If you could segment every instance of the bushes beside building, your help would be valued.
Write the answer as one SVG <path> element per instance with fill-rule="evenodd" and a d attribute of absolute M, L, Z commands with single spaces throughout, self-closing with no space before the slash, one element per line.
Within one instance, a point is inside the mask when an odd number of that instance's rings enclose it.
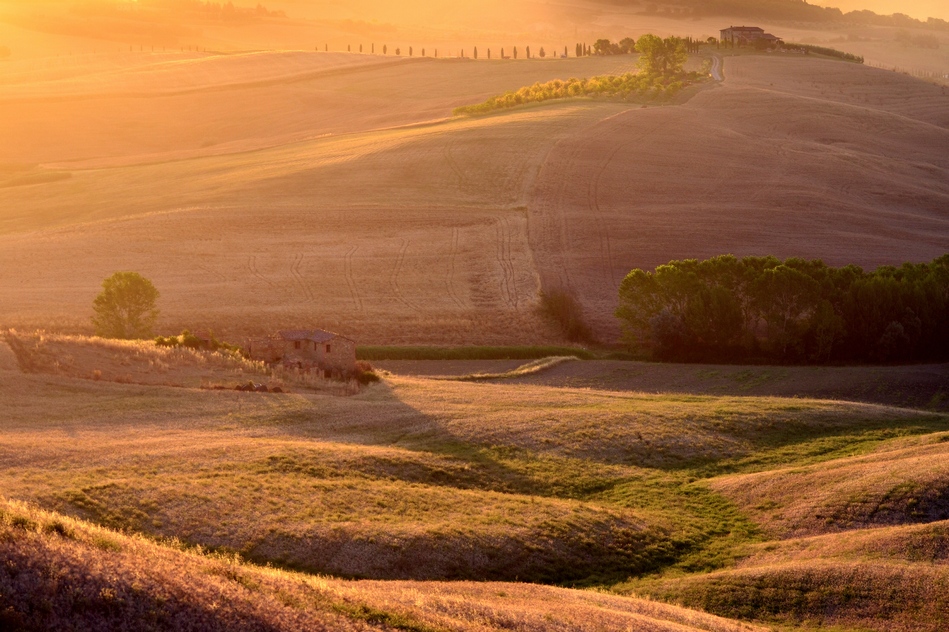
<path fill-rule="evenodd" d="M 635 269 L 621 283 L 618 313 L 630 343 L 636 350 L 649 352 L 658 359 L 694 361 L 737 361 L 758 360 L 794 363 L 949 361 L 949 254 L 928 263 L 885 266 L 868 273 L 855 265 L 835 269 L 818 260 L 789 259 L 782 261 L 774 257 L 736 257 L 727 255 L 705 260 L 673 261 L 650 272 Z"/>

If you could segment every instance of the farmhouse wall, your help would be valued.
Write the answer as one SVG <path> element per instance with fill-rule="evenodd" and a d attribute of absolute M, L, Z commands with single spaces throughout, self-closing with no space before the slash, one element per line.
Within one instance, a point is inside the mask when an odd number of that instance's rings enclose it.
<path fill-rule="evenodd" d="M 312 368 L 349 374 L 355 370 L 356 360 L 356 343 L 346 338 L 320 330 L 306 331 L 282 332 L 269 337 L 252 338 L 247 341 L 247 352 L 252 359 L 266 362 L 272 364 L 276 363 L 308 369 Z"/>

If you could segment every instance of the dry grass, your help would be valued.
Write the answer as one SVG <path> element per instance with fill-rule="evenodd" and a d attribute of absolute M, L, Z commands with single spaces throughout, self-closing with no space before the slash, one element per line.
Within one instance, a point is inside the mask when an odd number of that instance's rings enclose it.
<path fill-rule="evenodd" d="M 949 364 L 886 366 L 852 366 L 840 367 L 708 365 L 642 362 L 614 360 L 589 360 L 582 362 L 563 364 L 545 372 L 518 378 L 517 383 L 556 387 L 587 388 L 599 390 L 712 395 L 797 397 L 867 402 L 909 408 L 949 412 Z M 380 363 L 381 368 L 404 375 L 461 375 L 478 372 L 487 373 L 505 372 L 517 367 L 506 361 L 458 362 L 389 360 Z"/>
<path fill-rule="evenodd" d="M 775 536 L 790 537 L 840 531 L 872 526 L 926 522 L 949 519 L 949 443 L 947 434 L 928 435 L 920 445 L 901 446 L 897 443 L 869 454 L 825 462 L 818 465 L 721 478 L 712 483 L 712 488 L 730 498 Z"/>
<path fill-rule="evenodd" d="M 941 632 L 949 623 L 949 571 L 943 566 L 865 561 L 818 560 L 809 562 L 798 562 L 717 572 L 706 575 L 631 584 L 628 588 L 661 599 L 739 619 L 753 619 L 762 624 L 780 624 L 796 629 L 818 629 L 871 630 L 909 632 Z"/>
<path fill-rule="evenodd" d="M 759 629 L 696 612 L 639 599 L 519 584 L 449 584 L 410 582 L 352 582 L 296 574 L 244 564 L 234 557 L 205 554 L 157 544 L 18 503 L 0 502 L 0 547 L 5 564 L 0 569 L 0 621 L 4 627 L 23 630 L 146 629 L 203 630 L 411 630 L 417 632 L 518 629 L 523 631 L 629 629 L 646 632 L 727 632 Z"/>
<path fill-rule="evenodd" d="M 276 396 L 97 382 L 41 373 L 22 374 L 6 353 L 0 354 L 0 488 L 3 494 L 112 528 L 214 549 L 292 568 L 355 577 L 431 579 L 510 579 L 609 585 L 661 571 L 666 575 L 619 586 L 765 622 L 796 622 L 810 617 L 799 601 L 831 607 L 846 595 L 859 594 L 821 622 L 848 624 L 876 616 L 907 629 L 918 615 L 938 622 L 945 607 L 937 598 L 913 611 L 930 589 L 911 594 L 906 607 L 888 604 L 884 585 L 911 592 L 911 560 L 941 563 L 940 530 L 893 533 L 886 542 L 868 536 L 829 563 L 820 561 L 841 543 L 809 544 L 810 552 L 771 549 L 749 518 L 759 514 L 714 490 L 725 478 L 707 479 L 724 471 L 766 471 L 780 481 L 784 473 L 840 469 L 834 458 L 857 451 L 867 463 L 903 452 L 937 467 L 948 422 L 945 417 L 871 405 L 771 398 L 649 395 L 503 384 L 486 384 L 391 377 L 348 399 L 317 394 Z M 576 606 L 556 609 L 554 622 L 566 629 L 608 629 L 625 611 L 609 596 L 536 587 L 489 584 L 349 583 L 294 576 L 293 585 L 331 586 L 330 612 L 368 623 L 398 621 L 440 629 L 462 629 L 490 610 L 506 613 L 489 625 L 543 626 L 541 606 L 553 599 Z M 91 568 L 90 595 L 106 588 L 128 596 L 124 580 L 101 585 L 97 568 L 141 568 L 142 564 L 115 551 L 55 548 L 79 546 L 67 537 L 29 535 L 16 559 L 23 568 Z M 214 575 L 263 592 L 246 597 L 257 613 L 267 611 L 269 596 L 298 595 L 286 587 L 261 589 L 279 575 L 229 565 Z M 138 595 L 148 603 L 154 590 L 197 621 L 208 615 L 198 606 L 221 586 L 198 582 L 198 605 L 180 606 L 162 571 Z M 296 597 L 294 603 L 310 604 L 293 616 L 315 616 L 324 603 Z M 179 578 L 191 563 L 175 557 Z M 652 622 L 636 619 L 632 629 L 651 629 Z M 52 599 L 53 613 L 73 605 Z M 229 616 L 245 617 L 241 601 Z M 859 593 L 872 578 L 874 589 Z M 925 578 L 942 581 L 935 570 Z M 602 606 L 599 616 L 585 609 Z"/>
<path fill-rule="evenodd" d="M 79 378 L 123 383 L 174 386 L 195 388 L 212 384 L 236 386 L 249 380 L 268 381 L 271 375 L 270 369 L 262 363 L 251 361 L 235 353 L 201 351 L 182 347 L 159 347 L 152 341 L 129 341 L 77 336 L 9 331 L 5 337 L 17 355 L 20 365 L 27 371 Z"/>
<path fill-rule="evenodd" d="M 546 371 L 556 366 L 569 362 L 580 360 L 575 356 L 555 356 L 537 359 L 507 371 L 496 373 L 473 373 L 456 377 L 446 378 L 461 381 L 482 381 L 498 379 L 506 379 L 538 374 Z"/>

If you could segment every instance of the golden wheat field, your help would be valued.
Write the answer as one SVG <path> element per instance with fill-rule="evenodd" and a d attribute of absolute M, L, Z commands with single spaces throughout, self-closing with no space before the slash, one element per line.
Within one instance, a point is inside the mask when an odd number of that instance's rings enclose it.
<path fill-rule="evenodd" d="M 88 305 L 101 280 L 116 269 L 138 269 L 161 290 L 162 331 L 203 327 L 234 337 L 307 323 L 334 329 L 366 343 L 537 343 L 561 335 L 536 313 L 540 291 L 565 290 L 577 295 L 599 339 L 615 343 L 619 332 L 612 315 L 618 283 L 630 268 L 722 253 L 820 257 L 833 264 L 875 265 L 927 260 L 946 251 L 946 99 L 945 89 L 889 71 L 797 56 L 744 55 L 725 57 L 725 80 L 664 108 L 575 99 L 474 118 L 452 118 L 452 108 L 537 82 L 634 70 L 637 56 L 537 59 L 498 60 L 501 46 L 486 37 L 479 59 L 417 49 L 413 57 L 319 50 L 209 52 L 152 46 L 10 59 L 0 67 L 0 319 L 6 326 L 88 331 Z M 677 25 L 618 13 L 611 29 Z"/>

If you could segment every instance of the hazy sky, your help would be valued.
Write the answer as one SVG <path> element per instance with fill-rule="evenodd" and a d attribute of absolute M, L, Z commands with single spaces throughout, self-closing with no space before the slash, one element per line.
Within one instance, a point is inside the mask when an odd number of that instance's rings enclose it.
<path fill-rule="evenodd" d="M 835 7 L 845 11 L 867 9 L 883 14 L 902 13 L 924 20 L 929 17 L 935 17 L 949 21 L 949 0 L 808 0 L 813 4 Z"/>

